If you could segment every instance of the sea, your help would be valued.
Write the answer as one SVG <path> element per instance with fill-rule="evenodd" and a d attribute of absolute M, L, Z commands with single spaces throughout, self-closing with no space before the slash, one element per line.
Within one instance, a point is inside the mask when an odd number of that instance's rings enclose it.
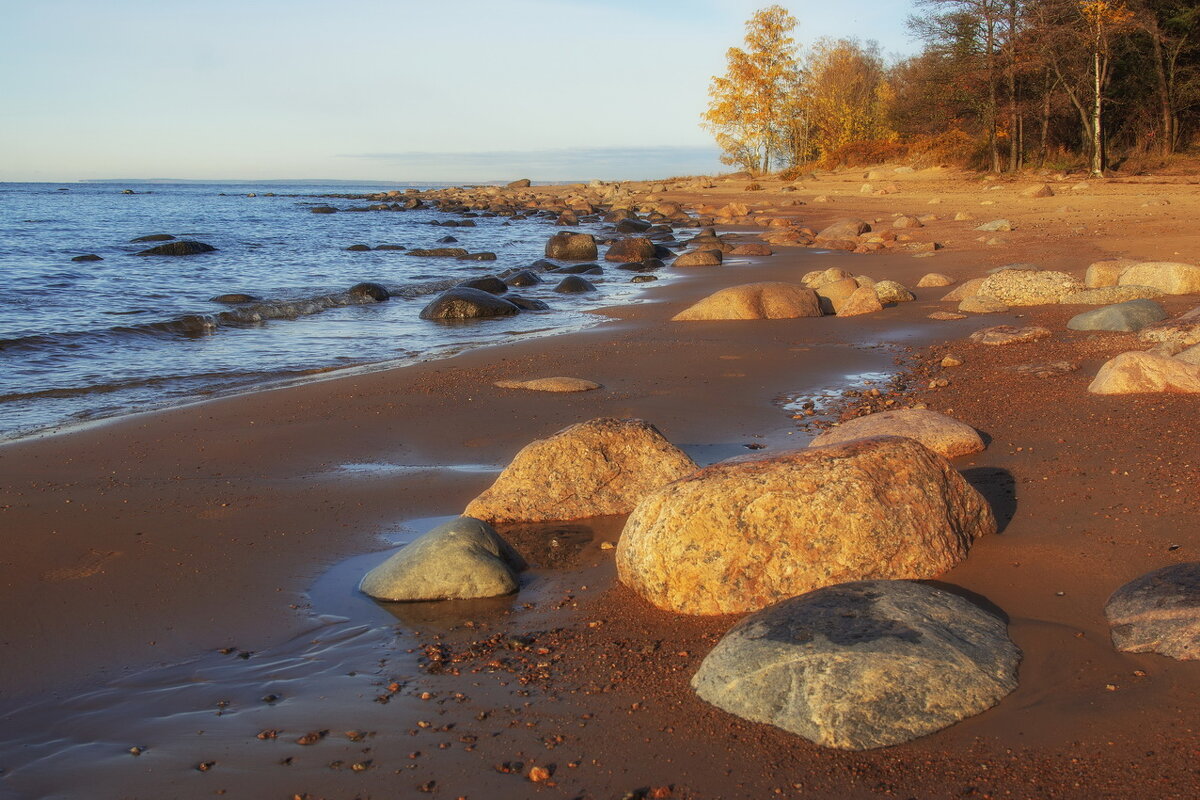
<path fill-rule="evenodd" d="M 543 257 L 546 240 L 560 229 L 546 216 L 512 220 L 502 216 L 471 214 L 472 228 L 434 224 L 467 218 L 432 209 L 313 214 L 313 206 L 362 207 L 370 201 L 335 197 L 397 190 L 442 188 L 448 184 L 97 183 L 0 183 L 0 441 L 44 434 L 126 414 L 358 370 L 378 369 L 447 356 L 475 347 L 580 329 L 601 320 L 589 309 L 640 300 L 645 289 L 623 272 L 588 277 L 600 291 L 583 295 L 554 294 L 554 281 L 520 289 L 521 295 L 546 301 L 551 310 L 454 324 L 419 319 L 420 310 L 442 290 L 460 281 L 526 266 Z M 184 257 L 138 256 L 157 243 L 131 240 L 157 233 L 206 243 L 216 250 Z M 348 251 L 355 244 L 412 248 L 456 247 L 497 254 L 495 262 L 412 256 L 404 250 Z M 394 296 L 386 302 L 345 303 L 347 289 L 363 281 L 382 283 Z M 230 305 L 212 299 L 232 292 L 254 296 L 254 303 Z M 599 233 L 599 223 L 583 224 L 573 229 Z M 75 262 L 79 255 L 97 255 L 103 260 Z"/>

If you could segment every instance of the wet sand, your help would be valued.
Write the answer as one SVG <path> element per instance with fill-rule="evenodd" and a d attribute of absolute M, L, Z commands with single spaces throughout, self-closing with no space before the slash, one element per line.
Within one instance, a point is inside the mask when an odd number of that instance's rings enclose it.
<path fill-rule="evenodd" d="M 871 316 L 739 323 L 669 323 L 671 314 L 719 287 L 760 280 L 796 280 L 810 269 L 832 266 L 912 285 L 928 270 L 965 280 L 1001 263 L 1029 261 L 1074 272 L 1111 253 L 1164 259 L 1189 241 L 1147 224 L 1090 233 L 1118 215 L 1142 216 L 1136 187 L 1115 186 L 1082 212 L 1046 212 L 1046 228 L 1023 225 L 1001 248 L 976 242 L 971 223 L 935 223 L 923 232 L 949 244 L 932 259 L 897 253 L 850 255 L 781 248 L 773 257 L 702 270 L 653 294 L 655 302 L 610 310 L 612 320 L 586 332 L 476 351 L 443 361 L 221 400 L 0 448 L 0 517 L 7 532 L 0 593 L 9 612 L 0 631 L 3 670 L 0 796 L 27 797 L 357 796 L 620 797 L 631 790 L 673 797 L 1196 797 L 1200 780 L 1195 720 L 1200 718 L 1200 678 L 1195 664 L 1112 652 L 1101 608 L 1112 589 L 1152 568 L 1197 557 L 1196 399 L 1184 396 L 1096 397 L 1084 389 L 1103 359 L 1134 346 L 1132 335 L 1065 332 L 1072 307 L 1037 307 L 952 322 L 927 321 L 944 289 L 915 289 L 918 299 Z M 619 535 L 620 519 L 505 531 L 534 565 L 517 597 L 479 603 L 382 608 L 353 592 L 360 574 L 389 554 L 384 534 L 402 540 L 461 510 L 524 443 L 597 415 L 644 417 L 703 463 L 746 452 L 804 446 L 812 431 L 781 403 L 898 369 L 909 371 L 905 393 L 881 397 L 951 412 L 991 437 L 987 452 L 954 462 L 994 505 L 1004 530 L 977 543 L 966 562 L 940 579 L 1002 610 L 1024 655 L 1018 690 L 987 713 L 907 745 L 861 755 L 828 751 L 769 727 L 742 722 L 695 699 L 687 680 L 732 618 L 682 619 L 653 610 L 614 582 L 610 543 Z M 780 208 L 813 224 L 851 212 L 924 211 L 916 195 Z M 1056 331 L 1050 341 L 988 349 L 963 339 L 980 326 L 1037 321 Z M 493 380 L 566 374 L 596 380 L 604 389 L 574 396 L 495 389 Z M 1012 366 L 1066 359 L 1081 369 L 1051 379 L 1019 375 Z M 1169 211 L 1150 209 L 1162 227 L 1195 204 L 1182 189 Z M 1012 209 L 972 210 L 980 220 L 1030 211 L 1015 198 Z M 948 350 L 966 361 L 953 371 L 933 367 Z M 549 768 L 550 782 L 528 780 L 533 764 Z M 1189 308 L 1196 298 L 1166 298 L 1170 310 Z M 951 385 L 922 390 L 935 373 Z M 964 205 L 976 189 L 958 187 Z"/>

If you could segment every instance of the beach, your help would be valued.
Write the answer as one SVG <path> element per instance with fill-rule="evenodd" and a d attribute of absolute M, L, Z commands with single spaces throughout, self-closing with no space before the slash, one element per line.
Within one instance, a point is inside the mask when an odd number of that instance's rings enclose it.
<path fill-rule="evenodd" d="M 644 202 L 705 206 L 746 203 L 749 219 L 717 228 L 757 242 L 753 218 L 790 219 L 816 230 L 842 217 L 860 217 L 885 230 L 893 213 L 938 216 L 904 235 L 942 247 L 850 253 L 789 246 L 736 265 L 692 268 L 639 303 L 595 310 L 601 323 L 584 330 L 487 347 L 392 369 L 210 400 L 0 445 L 0 517 L 7 532 L 0 592 L 8 612 L 0 639 L 5 675 L 0 711 L 10 721 L 0 749 L 0 796 L 123 797 L 205 796 L 676 797 L 1196 797 L 1200 679 L 1192 662 L 1114 651 L 1102 609 L 1120 585 L 1159 566 L 1193 560 L 1200 544 L 1194 394 L 1094 395 L 1086 390 L 1102 363 L 1121 352 L 1144 348 L 1134 334 L 1068 331 L 1075 305 L 1036 305 L 941 322 L 927 315 L 956 308 L 940 299 L 951 288 L 1004 264 L 1028 263 L 1081 276 L 1090 263 L 1113 257 L 1195 263 L 1192 221 L 1200 205 L 1191 177 L 1092 182 L 1047 178 L 990 184 L 941 169 L 889 175 L 865 193 L 863 170 L 846 170 L 748 192 L 738 177 L 699 189 L 682 180 L 625 186 Z M 655 609 L 615 580 L 612 549 L 623 519 L 583 520 L 513 529 L 512 540 L 533 567 L 512 598 L 382 609 L 355 592 L 359 576 L 390 553 L 387 534 L 418 533 L 463 509 L 527 443 L 598 416 L 645 419 L 702 465 L 753 452 L 771 453 L 807 446 L 816 422 L 833 423 L 885 401 L 942 411 L 985 433 L 987 450 L 951 462 L 991 504 L 1001 532 L 978 540 L 963 563 L 936 579 L 1002 612 L 1023 655 L 1018 689 L 986 713 L 906 744 L 860 753 L 824 749 L 771 726 L 742 721 L 697 699 L 687 683 L 706 654 L 738 617 L 687 617 Z M 904 284 L 917 298 L 861 317 L 673 323 L 671 316 L 718 289 L 756 281 L 790 281 L 827 266 Z M 1003 324 L 1045 326 L 1052 334 L 1041 341 L 994 348 L 967 340 L 972 331 Z M 596 392 L 553 394 L 498 388 L 494 381 L 561 375 L 596 381 Z M 812 418 L 798 413 L 797 400 L 824 392 L 830 403 Z M 1171 315 L 1196 307 L 1195 294 L 1157 298 Z M 1078 367 L 1044 376 L 1014 369 L 1053 361 Z M 915 288 L 921 275 L 936 271 L 954 279 L 951 287 Z M 998 217 L 1015 222 L 1013 231 L 980 234 L 975 227 Z M 1027 199 L 1020 192 L 1045 179 L 1055 196 Z M 545 766 L 550 779 L 529 780 L 533 765 Z"/>

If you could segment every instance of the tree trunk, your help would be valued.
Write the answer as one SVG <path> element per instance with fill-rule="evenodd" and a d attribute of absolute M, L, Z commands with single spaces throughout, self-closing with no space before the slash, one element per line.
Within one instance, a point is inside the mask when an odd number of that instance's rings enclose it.
<path fill-rule="evenodd" d="M 1147 29 L 1150 36 L 1159 99 L 1162 128 L 1162 139 L 1160 143 L 1160 151 L 1167 156 L 1174 151 L 1176 134 L 1175 129 L 1175 118 L 1171 95 L 1169 79 L 1162 46 L 1161 32 L 1155 19 L 1152 14 Z"/>
<path fill-rule="evenodd" d="M 1105 164 L 1104 159 L 1102 119 L 1102 78 L 1101 55 L 1099 43 L 1097 43 L 1094 52 L 1093 66 L 1094 70 L 1094 100 L 1092 112 L 1092 174 L 1096 176 L 1102 176 Z"/>

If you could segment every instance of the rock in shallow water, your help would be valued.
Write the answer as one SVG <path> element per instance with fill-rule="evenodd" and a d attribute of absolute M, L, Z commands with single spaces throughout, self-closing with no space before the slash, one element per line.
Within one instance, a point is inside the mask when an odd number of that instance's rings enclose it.
<path fill-rule="evenodd" d="M 1146 574 L 1122 586 L 1108 600 L 1104 611 L 1110 624 L 1113 643 L 1118 650 L 1130 652 L 1153 652 L 1181 660 L 1200 660 L 1200 561 L 1167 566 Z"/>
<path fill-rule="evenodd" d="M 731 629 L 706 658 L 691 682 L 700 698 L 744 719 L 772 724 L 829 748 L 860 750 L 900 744 L 941 729 L 990 708 L 1016 688 L 1020 651 L 1009 638 L 1004 620 L 947 591 L 907 581 L 862 581 L 831 586 L 781 602 L 748 617 Z"/>
<path fill-rule="evenodd" d="M 662 609 L 692 614 L 745 613 L 823 586 L 857 579 L 934 578 L 963 560 L 976 537 L 996 532 L 996 522 L 988 504 L 945 459 L 910 438 L 881 436 L 764 457 L 749 456 L 714 464 L 648 494 L 630 515 L 617 547 L 618 578 L 650 603 Z"/>
<path fill-rule="evenodd" d="M 598 251 L 594 237 L 590 234 L 564 231 L 553 235 L 547 242 L 544 253 L 546 257 L 559 260 L 584 261 L 589 261 L 597 259 Z"/>
<path fill-rule="evenodd" d="M 392 601 L 417 601 L 486 598 L 512 593 L 518 589 L 517 572 L 525 568 L 524 560 L 485 522 L 468 517 L 459 517 L 432 530 L 410 543 L 382 564 L 367 573 L 360 583 L 360 590 L 377 599 Z"/>
<path fill-rule="evenodd" d="M 513 315 L 519 313 L 520 308 L 513 303 L 480 290 L 463 287 L 455 287 L 441 294 L 426 306 L 420 313 L 420 318 L 428 320 L 461 320 Z"/>
<path fill-rule="evenodd" d="M 547 439 L 536 440 L 520 451 L 491 487 L 469 503 L 463 514 L 495 522 L 567 520 L 629 513 L 641 498 L 662 486 L 697 469 L 693 461 L 664 438 L 653 425 L 638 419 L 599 418 L 565 428 Z"/>
<path fill-rule="evenodd" d="M 153 247 L 135 254 L 141 256 L 185 256 L 215 251 L 217 248 L 202 242 L 187 240 L 181 240 Z"/>

